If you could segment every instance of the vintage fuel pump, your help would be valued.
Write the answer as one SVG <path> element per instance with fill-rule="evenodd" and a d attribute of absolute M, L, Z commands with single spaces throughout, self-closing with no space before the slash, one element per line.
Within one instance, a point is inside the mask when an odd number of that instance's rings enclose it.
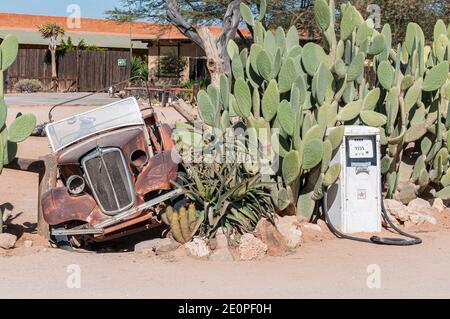
<path fill-rule="evenodd" d="M 324 195 L 323 207 L 327 223 L 333 233 L 338 237 L 373 243 L 396 245 L 411 245 L 421 243 L 421 239 L 415 236 L 406 233 L 396 227 L 390 220 L 384 208 L 382 194 L 380 159 L 380 129 L 373 127 L 353 125 L 345 127 L 343 142 L 333 155 L 331 163 L 340 163 L 342 167 L 340 177 L 336 183 L 328 188 Z M 381 238 L 377 236 L 373 236 L 369 239 L 354 237 L 347 234 L 368 232 L 373 233 L 380 232 L 382 215 L 391 228 L 402 235 L 413 239 L 407 240 L 399 238 Z"/>

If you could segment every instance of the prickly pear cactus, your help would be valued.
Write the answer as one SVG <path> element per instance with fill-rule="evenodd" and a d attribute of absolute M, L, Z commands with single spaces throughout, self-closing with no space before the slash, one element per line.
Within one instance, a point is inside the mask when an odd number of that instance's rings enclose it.
<path fill-rule="evenodd" d="M 395 197 L 406 203 L 411 197 L 410 193 L 419 196 L 426 192 L 444 199 L 450 199 L 447 178 L 449 144 L 447 142 L 448 130 L 450 126 L 448 93 L 450 86 L 449 62 L 450 40 L 447 31 L 442 30 L 445 25 L 440 19 L 436 24 L 434 34 L 434 40 L 430 45 L 426 45 L 425 37 L 420 27 L 413 22 L 408 25 L 405 41 L 395 48 L 387 47 L 387 52 L 374 56 L 373 67 L 378 77 L 378 86 L 384 99 L 379 101 L 377 107 L 386 117 L 386 121 L 382 128 L 382 140 L 383 148 L 382 169 L 386 177 L 388 197 Z M 391 42 L 389 25 L 385 25 L 382 32 L 389 43 Z"/>
<path fill-rule="evenodd" d="M 382 155 L 381 165 L 388 197 L 395 197 L 405 202 L 411 199 L 411 194 L 419 196 L 426 192 L 444 199 L 450 199 L 450 174 L 447 174 L 450 147 L 447 141 L 450 125 L 449 110 L 450 87 L 449 58 L 450 50 L 449 27 L 441 20 L 437 21 L 434 30 L 432 42 L 429 46 L 419 25 L 412 23 L 408 24 L 405 41 L 397 45 L 392 43 L 391 28 L 387 23 L 379 32 L 373 28 L 373 23 L 369 20 L 364 21 L 360 13 L 349 3 L 342 5 L 341 10 L 343 14 L 340 27 L 340 40 L 336 43 L 334 28 L 323 29 L 324 16 L 325 0 L 318 0 L 315 5 L 316 17 L 324 35 L 326 52 L 329 56 L 333 56 L 335 61 L 332 67 L 338 76 L 347 84 L 342 97 L 346 103 L 337 116 L 338 121 L 345 123 L 359 124 L 379 127 L 381 131 Z M 371 65 L 376 76 L 376 83 L 367 85 L 363 71 L 365 65 Z"/>
<path fill-rule="evenodd" d="M 291 28 L 286 32 L 280 28 L 273 32 L 265 30 L 261 22 L 261 13 L 256 19 L 246 5 L 242 5 L 244 19 L 252 29 L 254 42 L 251 47 L 240 50 L 236 42 L 230 41 L 227 48 L 232 64 L 233 79 L 222 76 L 219 87 L 211 86 L 199 93 L 199 113 L 205 124 L 223 129 L 242 121 L 247 128 L 266 129 L 269 139 L 258 135 L 258 142 L 275 150 L 281 158 L 280 170 L 274 175 L 273 200 L 280 210 L 295 203 L 298 215 L 310 219 L 318 210 L 317 201 L 322 198 L 324 189 L 336 181 L 340 174 L 340 165 L 329 165 L 332 155 L 342 142 L 345 125 L 366 125 L 380 128 L 382 149 L 382 169 L 388 197 L 402 197 L 402 191 L 419 195 L 427 192 L 445 199 L 450 199 L 450 176 L 447 172 L 450 148 L 448 143 L 450 120 L 449 114 L 450 84 L 449 66 L 450 44 L 448 28 L 441 20 L 436 23 L 432 44 L 426 45 L 425 36 L 417 24 L 409 23 L 404 43 L 396 45 L 392 43 L 391 28 L 387 23 L 380 31 L 375 29 L 372 20 L 364 18 L 350 2 L 341 6 L 341 22 L 339 28 L 335 26 L 335 0 L 315 0 L 314 14 L 323 39 L 322 45 L 310 42 L 300 47 L 297 29 Z M 367 73 L 372 68 L 376 83 L 368 83 Z M 339 29 L 339 38 L 334 31 Z"/>
<path fill-rule="evenodd" d="M 0 46 L 0 173 L 5 165 L 10 163 L 16 156 L 17 150 L 17 144 L 23 141 L 31 134 L 35 127 L 36 123 L 35 115 L 29 114 L 19 114 L 9 127 L 6 126 L 7 106 L 4 100 L 4 73 L 15 60 L 18 52 L 18 40 L 13 36 L 7 35 Z M 2 215 L 0 212 L 0 234 L 2 231 Z"/>
<path fill-rule="evenodd" d="M 354 101 L 359 88 L 366 85 L 361 83 L 365 55 L 356 53 L 353 57 L 349 52 L 345 60 L 343 44 L 338 48 L 334 32 L 334 4 L 316 0 L 315 14 L 320 28 L 326 33 L 330 43 L 329 50 L 314 43 L 308 43 L 304 47 L 300 46 L 298 32 L 294 26 L 286 32 L 280 27 L 274 32 L 265 30 L 261 22 L 262 14 L 256 19 L 245 4 L 240 5 L 244 19 L 253 31 L 254 42 L 249 49 L 240 50 L 235 41 L 230 41 L 227 48 L 231 60 L 233 80 L 222 75 L 220 89 L 211 85 L 206 91 L 200 91 L 198 98 L 200 116 L 206 124 L 224 129 L 239 121 L 243 122 L 248 129 L 255 129 L 258 142 L 266 148 L 272 148 L 281 159 L 281 164 L 273 179 L 272 197 L 278 209 L 282 210 L 291 205 L 297 206 L 297 213 L 309 219 L 316 211 L 316 202 L 322 198 L 324 189 L 335 182 L 340 174 L 340 164 L 329 165 L 333 151 L 339 147 L 343 137 L 343 123 L 358 117 L 362 108 L 362 101 Z M 268 134 L 261 134 L 261 129 Z"/>

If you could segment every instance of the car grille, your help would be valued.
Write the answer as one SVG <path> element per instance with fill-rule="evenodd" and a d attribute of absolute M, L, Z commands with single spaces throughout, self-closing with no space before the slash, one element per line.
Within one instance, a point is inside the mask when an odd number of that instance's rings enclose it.
<path fill-rule="evenodd" d="M 121 150 L 117 148 L 101 148 L 95 150 L 84 157 L 82 163 L 87 179 L 94 196 L 103 212 L 109 215 L 113 215 L 131 207 L 134 203 L 134 191 L 128 166 Z"/>

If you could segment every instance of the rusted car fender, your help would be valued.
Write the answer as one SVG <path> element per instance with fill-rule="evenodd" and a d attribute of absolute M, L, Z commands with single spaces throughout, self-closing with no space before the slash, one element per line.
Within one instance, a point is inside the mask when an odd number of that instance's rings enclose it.
<path fill-rule="evenodd" d="M 97 205 L 94 199 L 89 194 L 85 194 L 78 196 L 71 196 L 66 187 L 58 187 L 46 192 L 42 197 L 41 203 L 43 212 L 43 216 L 46 222 L 50 225 L 56 225 L 70 221 L 83 221 L 87 222 L 90 215 L 96 209 Z"/>
<path fill-rule="evenodd" d="M 160 128 L 162 143 L 165 151 L 167 151 L 171 150 L 175 147 L 175 143 L 172 138 L 172 130 L 168 124 L 164 123 L 162 123 Z"/>
<path fill-rule="evenodd" d="M 137 178 L 135 185 L 135 191 L 139 196 L 143 196 L 148 193 L 157 190 L 167 190 L 171 188 L 171 182 L 176 180 L 178 172 L 178 164 L 172 160 L 171 151 L 167 150 L 157 154 L 151 158 L 146 166 Z"/>

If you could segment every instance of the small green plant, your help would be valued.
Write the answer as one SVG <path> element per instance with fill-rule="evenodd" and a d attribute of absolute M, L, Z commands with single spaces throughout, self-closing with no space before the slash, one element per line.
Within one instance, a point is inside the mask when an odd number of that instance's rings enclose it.
<path fill-rule="evenodd" d="M 196 233 L 201 225 L 202 221 L 199 217 L 198 219 L 199 215 L 195 206 L 192 202 L 188 207 L 182 207 L 177 211 L 171 206 L 169 206 L 162 212 L 161 217 L 162 221 L 167 225 L 170 226 L 172 237 L 178 242 L 182 244 L 189 242 Z"/>
<path fill-rule="evenodd" d="M 160 58 L 159 69 L 160 75 L 162 76 L 166 76 L 171 77 L 180 78 L 182 73 L 185 69 L 187 65 L 187 62 L 185 58 L 181 57 L 180 58 L 177 54 L 171 53 L 167 55 Z"/>
<path fill-rule="evenodd" d="M 201 90 L 202 89 L 206 89 L 211 83 L 211 82 L 210 78 L 200 78 L 196 80 L 189 79 L 182 84 L 182 87 L 188 89 L 192 89 L 194 84 L 198 83 Z"/>
<path fill-rule="evenodd" d="M 104 51 L 108 50 L 104 48 L 100 48 L 94 45 L 87 44 L 85 40 L 81 39 L 78 43 L 79 44 L 74 44 L 72 39 L 70 35 L 69 37 L 68 35 L 67 40 L 61 39 L 60 43 L 57 47 L 57 51 L 59 52 L 76 51 Z"/>
<path fill-rule="evenodd" d="M 198 208 L 197 217 L 198 224 L 194 230 L 200 235 L 209 238 L 213 238 L 220 227 L 224 228 L 228 236 L 252 232 L 260 219 L 265 218 L 273 222 L 275 212 L 269 190 L 272 184 L 262 181 L 262 176 L 257 172 L 249 170 L 245 163 L 228 161 L 223 153 L 216 149 L 212 141 L 201 141 L 196 145 L 188 141 L 191 138 L 197 139 L 201 136 L 191 127 L 183 125 L 182 130 L 174 132 L 180 153 L 185 158 L 195 158 L 195 161 L 186 160 L 182 161 L 187 175 L 179 175 L 183 183 L 175 183 Z M 241 153 L 239 156 L 244 156 L 248 152 L 246 146 L 242 145 L 239 149 Z M 231 147 L 238 148 L 238 144 L 231 143 Z"/>
<path fill-rule="evenodd" d="M 21 79 L 23 80 L 19 80 L 15 85 L 14 83 L 14 88 L 17 92 L 24 93 L 33 93 L 37 92 L 42 91 L 43 87 L 42 83 L 38 80 L 34 79 Z"/>
<path fill-rule="evenodd" d="M 18 114 L 18 115 L 8 128 L 6 124 L 7 112 L 7 106 L 4 100 L 4 71 L 6 71 L 15 60 L 18 52 L 18 42 L 15 36 L 7 35 L 0 46 L 0 173 L 5 165 L 10 163 L 16 156 L 17 150 L 17 144 L 25 140 L 29 136 L 30 136 L 36 125 L 36 117 L 32 114 Z M 0 221 L 3 218 L 2 213 L 0 213 Z M 2 227 L 0 227 L 0 234 L 2 231 Z"/>
<path fill-rule="evenodd" d="M 146 62 L 143 58 L 139 57 L 133 57 L 132 61 L 131 62 L 131 77 L 138 77 L 143 80 L 148 81 L 149 71 L 148 66 Z"/>

